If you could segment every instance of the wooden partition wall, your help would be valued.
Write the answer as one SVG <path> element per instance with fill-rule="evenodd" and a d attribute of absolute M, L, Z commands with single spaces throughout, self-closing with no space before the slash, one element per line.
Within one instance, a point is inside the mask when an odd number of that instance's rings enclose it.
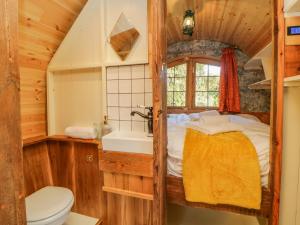
<path fill-rule="evenodd" d="M 0 224 L 11 225 L 21 225 L 26 224 L 23 188 L 24 184 L 23 180 L 21 140 L 20 107 L 20 92 L 19 94 L 20 81 L 17 52 L 18 36 L 18 0 L 1 0 L 0 3 L 0 187 Z"/>

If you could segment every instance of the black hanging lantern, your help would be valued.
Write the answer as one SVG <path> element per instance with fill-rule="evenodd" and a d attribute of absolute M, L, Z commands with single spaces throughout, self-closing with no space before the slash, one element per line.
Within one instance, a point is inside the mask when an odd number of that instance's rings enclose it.
<path fill-rule="evenodd" d="M 185 13 L 183 20 L 183 34 L 187 35 L 192 36 L 194 27 L 195 25 L 194 16 L 194 12 L 191 10 L 187 10 Z"/>

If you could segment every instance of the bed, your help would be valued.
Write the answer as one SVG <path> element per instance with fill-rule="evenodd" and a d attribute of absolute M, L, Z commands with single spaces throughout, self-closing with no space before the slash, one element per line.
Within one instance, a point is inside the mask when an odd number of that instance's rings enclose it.
<path fill-rule="evenodd" d="M 271 213 L 272 201 L 272 194 L 268 187 L 270 167 L 270 128 L 268 124 L 260 121 L 268 122 L 266 114 L 257 114 L 221 115 L 216 111 L 205 111 L 205 112 L 186 114 L 170 114 L 168 117 L 168 153 L 167 164 L 168 168 L 167 185 L 167 194 L 169 202 L 194 207 L 202 207 L 221 210 L 228 211 L 250 215 L 269 217 Z M 186 128 L 196 126 L 196 125 L 202 129 L 204 127 L 201 123 L 201 118 L 206 118 L 210 116 L 215 118 L 222 117 L 226 117 L 234 125 L 240 127 L 240 131 L 246 135 L 251 141 L 255 147 L 259 159 L 262 190 L 261 210 L 257 210 L 238 207 L 230 205 L 213 205 L 202 203 L 194 203 L 186 201 L 183 185 L 182 176 L 182 161 L 183 145 Z M 219 127 L 218 129 L 226 131 L 226 128 Z"/>

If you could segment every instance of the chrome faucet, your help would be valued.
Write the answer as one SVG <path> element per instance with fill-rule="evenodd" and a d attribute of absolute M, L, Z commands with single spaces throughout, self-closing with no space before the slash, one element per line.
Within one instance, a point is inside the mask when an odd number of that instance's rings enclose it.
<path fill-rule="evenodd" d="M 131 112 L 131 116 L 134 116 L 136 114 L 140 116 L 145 119 L 147 119 L 148 123 L 148 134 L 149 136 L 153 136 L 153 107 L 147 107 L 138 105 L 139 108 L 144 108 L 148 110 L 149 110 L 147 114 L 147 115 L 142 113 L 138 111 L 133 111 Z"/>

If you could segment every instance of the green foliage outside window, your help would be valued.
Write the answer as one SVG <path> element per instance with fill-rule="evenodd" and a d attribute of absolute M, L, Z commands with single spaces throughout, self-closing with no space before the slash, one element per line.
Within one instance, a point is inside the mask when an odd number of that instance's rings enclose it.
<path fill-rule="evenodd" d="M 219 97 L 220 66 L 206 64 L 196 63 L 195 66 L 195 107 L 218 107 Z M 168 68 L 167 87 L 167 105 L 170 107 L 186 107 L 187 77 L 187 63 L 184 63 Z"/>
<path fill-rule="evenodd" d="M 219 97 L 218 95 L 219 91 L 220 72 L 220 68 L 221 67 L 212 65 L 196 63 L 196 85 L 195 92 L 196 90 L 195 99 L 195 106 L 198 107 L 218 107 Z"/>
<path fill-rule="evenodd" d="M 175 66 L 168 69 L 167 88 L 168 91 L 167 96 L 167 104 L 168 106 L 183 107 L 186 105 L 186 84 L 187 68 L 187 64 L 181 64 L 176 66 Z"/>

